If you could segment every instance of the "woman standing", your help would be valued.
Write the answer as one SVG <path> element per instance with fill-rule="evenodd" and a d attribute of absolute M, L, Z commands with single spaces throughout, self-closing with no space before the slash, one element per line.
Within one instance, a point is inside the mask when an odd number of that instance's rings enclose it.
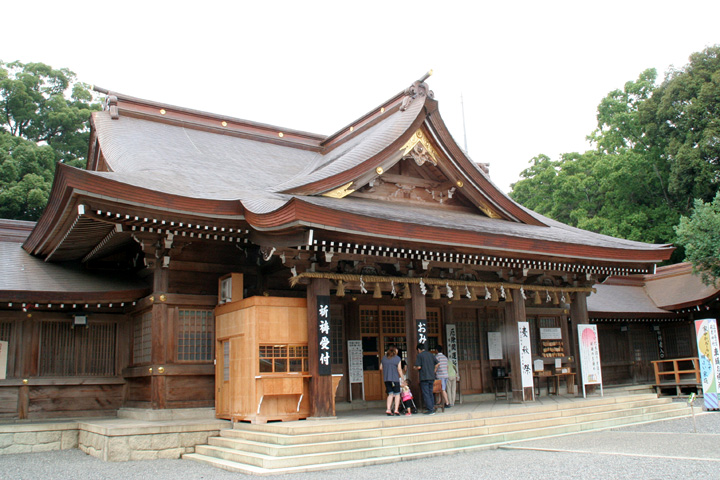
<path fill-rule="evenodd" d="M 383 377 L 386 388 L 387 398 L 387 402 L 386 413 L 388 416 L 399 415 L 400 397 L 400 380 L 402 376 L 401 363 L 401 359 L 397 354 L 398 350 L 394 345 L 389 345 L 385 355 L 381 360 L 380 369 L 383 373 Z M 395 404 L 393 409 L 393 400 Z"/>

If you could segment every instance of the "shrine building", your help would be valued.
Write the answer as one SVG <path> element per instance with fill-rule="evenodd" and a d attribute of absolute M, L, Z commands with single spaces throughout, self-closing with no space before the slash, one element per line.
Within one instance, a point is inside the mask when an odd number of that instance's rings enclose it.
<path fill-rule="evenodd" d="M 31 418 L 109 414 L 121 408 L 164 409 L 214 407 L 217 417 L 252 422 L 333 416 L 338 403 L 384 399 L 379 360 L 391 343 L 413 365 L 419 340 L 432 349 L 442 344 L 459 367 L 461 391 L 466 394 L 493 392 L 497 376 L 507 377 L 514 401 L 526 399 L 521 377 L 517 322 L 528 322 L 533 360 L 548 370 L 578 374 L 567 379 L 569 391 L 580 376 L 577 326 L 590 323 L 587 303 L 607 277 L 649 276 L 674 251 L 672 245 L 653 245 L 606 236 L 570 227 L 524 208 L 497 189 L 486 171 L 460 148 L 445 125 L 426 76 L 329 136 L 192 110 L 98 89 L 106 97 L 103 110 L 92 115 L 87 169 L 58 165 L 48 205 L 38 223 L 0 221 L 0 340 L 8 343 L 6 378 L 0 381 L 0 417 Z M 411 385 L 418 386 L 417 372 L 410 370 Z M 599 318 L 627 318 L 606 311 Z"/>

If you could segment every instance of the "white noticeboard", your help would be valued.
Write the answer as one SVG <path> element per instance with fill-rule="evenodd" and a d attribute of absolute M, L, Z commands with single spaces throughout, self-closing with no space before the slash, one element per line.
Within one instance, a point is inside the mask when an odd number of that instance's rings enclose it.
<path fill-rule="evenodd" d="M 7 371 L 7 365 L 8 351 L 9 345 L 7 341 L 0 341 L 0 380 L 6 379 Z"/>
<path fill-rule="evenodd" d="M 562 339 L 562 333 L 560 328 L 540 328 L 540 340 L 551 340 L 555 339 L 560 340 Z"/>
<path fill-rule="evenodd" d="M 348 340 L 349 378 L 350 386 L 354 383 L 362 383 L 362 397 L 364 400 L 364 385 L 363 362 L 362 340 Z M 350 388 L 350 400 L 352 403 L 352 388 Z"/>
<path fill-rule="evenodd" d="M 595 384 L 600 384 L 601 396 L 604 396 L 603 391 L 601 367 L 600 362 L 599 343 L 599 339 L 596 325 L 584 324 L 578 325 L 578 332 L 580 359 L 582 374 L 583 396 L 586 397 L 586 385 Z"/>
<path fill-rule="evenodd" d="M 502 343 L 502 337 L 501 332 L 488 332 L 488 351 L 490 360 L 503 360 Z"/>
<path fill-rule="evenodd" d="M 534 393 L 533 370 L 530 337 L 529 322 L 518 322 L 518 330 L 520 361 L 521 375 L 523 391 L 523 400 L 525 400 L 525 388 L 530 388 L 533 393 L 533 401 L 534 399 Z"/>

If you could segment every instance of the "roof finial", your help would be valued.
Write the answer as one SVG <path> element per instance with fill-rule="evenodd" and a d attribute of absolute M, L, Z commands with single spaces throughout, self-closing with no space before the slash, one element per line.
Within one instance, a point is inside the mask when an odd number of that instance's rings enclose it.
<path fill-rule="evenodd" d="M 426 74 L 405 90 L 405 96 L 400 107 L 400 111 L 405 111 L 416 97 L 421 96 L 426 96 L 430 98 L 434 98 L 434 93 L 429 88 L 425 81 L 428 78 L 433 74 L 433 70 L 429 70 Z"/>

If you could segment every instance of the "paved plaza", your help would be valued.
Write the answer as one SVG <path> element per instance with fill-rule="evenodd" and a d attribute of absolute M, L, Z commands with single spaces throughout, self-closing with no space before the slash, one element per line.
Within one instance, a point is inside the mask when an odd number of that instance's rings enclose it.
<path fill-rule="evenodd" d="M 359 468 L 267 477 L 262 478 L 325 479 L 432 478 L 465 479 L 526 479 L 531 480 L 556 479 L 675 479 L 718 478 L 720 469 L 720 412 L 698 412 L 696 416 L 696 428 L 691 417 L 649 423 L 614 429 L 567 435 L 515 443 L 498 449 L 451 455 Z M 75 450 L 0 456 L 0 479 L 5 480 L 36 479 L 48 480 L 73 479 L 93 480 L 100 479 L 184 480 L 199 479 L 218 480 L 259 478 L 225 471 L 187 460 L 157 460 L 116 463 L 104 462 Z"/>

